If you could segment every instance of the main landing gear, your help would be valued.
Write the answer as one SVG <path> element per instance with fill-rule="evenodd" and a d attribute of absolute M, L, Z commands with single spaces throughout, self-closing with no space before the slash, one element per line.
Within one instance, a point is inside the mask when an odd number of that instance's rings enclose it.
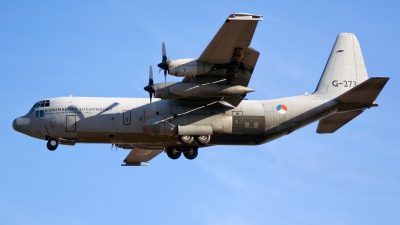
<path fill-rule="evenodd" d="M 168 147 L 166 151 L 169 158 L 174 159 L 174 160 L 179 158 L 183 151 L 183 154 L 187 159 L 192 160 L 196 158 L 198 154 L 198 147 L 188 147 L 182 148 L 172 147 Z"/>
<path fill-rule="evenodd" d="M 47 145 L 48 150 L 52 151 L 56 150 L 56 147 L 57 149 L 59 143 L 58 140 L 57 140 L 53 138 L 52 138 L 48 140 Z"/>
<path fill-rule="evenodd" d="M 182 136 L 178 136 L 179 141 L 183 144 L 185 145 L 189 145 L 193 143 L 193 140 L 197 140 L 195 141 L 200 145 L 205 145 L 209 144 L 210 140 L 211 140 L 211 136 L 209 135 L 189 136 L 191 135 L 180 135 Z"/>

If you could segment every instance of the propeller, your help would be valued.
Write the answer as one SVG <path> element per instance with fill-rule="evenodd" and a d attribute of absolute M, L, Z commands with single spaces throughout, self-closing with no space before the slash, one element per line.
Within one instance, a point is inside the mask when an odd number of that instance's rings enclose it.
<path fill-rule="evenodd" d="M 113 148 L 115 147 L 116 152 L 118 155 L 117 144 L 112 143 L 110 155 L 111 155 Z"/>
<path fill-rule="evenodd" d="M 163 42 L 162 45 L 162 62 L 158 64 L 158 68 L 159 66 L 161 72 L 161 70 L 165 70 L 164 71 L 165 85 L 166 83 L 166 76 L 167 72 L 169 69 L 169 60 L 167 60 L 166 51 L 165 42 Z"/>
<path fill-rule="evenodd" d="M 150 99 L 150 103 L 152 103 L 152 98 L 155 92 L 155 90 L 153 88 L 153 83 L 154 85 L 153 78 L 153 74 L 152 65 L 150 65 L 149 74 L 149 81 L 148 85 L 144 87 L 144 90 L 148 92 L 149 94 Z"/>

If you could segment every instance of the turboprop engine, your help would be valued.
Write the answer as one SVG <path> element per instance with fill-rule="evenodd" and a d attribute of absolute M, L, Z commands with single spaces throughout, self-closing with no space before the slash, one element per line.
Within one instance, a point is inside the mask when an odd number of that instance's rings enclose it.
<path fill-rule="evenodd" d="M 210 71 L 214 65 L 198 61 L 198 60 L 194 58 L 184 59 L 177 59 L 175 60 L 167 59 L 166 52 L 165 44 L 163 41 L 162 46 L 162 62 L 157 65 L 159 66 L 160 70 L 164 70 L 164 76 L 166 80 L 166 76 L 167 72 L 171 75 L 180 76 L 194 76 L 198 74 L 202 74 L 206 73 Z"/>
<path fill-rule="evenodd" d="M 195 83 L 176 83 L 170 87 L 170 91 L 175 94 L 180 96 L 205 97 L 220 97 L 235 96 L 239 95 L 241 96 L 254 91 L 254 89 L 249 88 L 239 85 L 234 85 L 223 83 L 209 83 L 205 84 Z"/>
<path fill-rule="evenodd" d="M 198 74 L 203 74 L 208 72 L 212 69 L 213 65 L 214 64 L 211 64 L 200 62 L 193 58 L 189 58 L 191 59 L 183 59 L 171 60 L 167 61 L 168 65 L 168 72 L 170 75 L 181 76 L 194 76 Z"/>

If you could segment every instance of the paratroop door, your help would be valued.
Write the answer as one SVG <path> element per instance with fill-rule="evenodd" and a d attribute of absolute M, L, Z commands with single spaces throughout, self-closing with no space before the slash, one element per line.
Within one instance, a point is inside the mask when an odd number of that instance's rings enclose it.
<path fill-rule="evenodd" d="M 131 123 L 131 111 L 124 110 L 123 113 L 123 124 L 126 125 L 130 125 Z"/>

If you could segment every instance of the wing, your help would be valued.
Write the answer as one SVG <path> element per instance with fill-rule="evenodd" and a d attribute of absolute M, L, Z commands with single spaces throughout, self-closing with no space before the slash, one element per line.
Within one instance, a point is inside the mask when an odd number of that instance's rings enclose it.
<path fill-rule="evenodd" d="M 259 21 L 262 21 L 262 17 L 258 15 L 240 13 L 238 14 L 231 14 L 224 23 L 220 29 L 203 52 L 198 59 L 198 61 L 210 64 L 214 64 L 214 66 L 210 72 L 203 75 L 206 76 L 217 76 L 218 80 L 225 79 L 226 84 L 241 85 L 239 86 L 247 87 L 256 64 L 260 53 L 253 48 L 249 47 L 257 25 Z M 246 94 L 241 94 L 234 96 L 226 96 L 224 99 L 235 106 L 237 106 Z"/>
<path fill-rule="evenodd" d="M 158 149 L 148 148 L 144 147 L 144 149 L 139 146 L 135 146 L 134 144 L 129 144 L 129 147 L 132 148 L 132 149 L 123 162 L 126 164 L 120 164 L 123 166 L 147 166 L 150 164 L 141 164 L 144 162 L 148 163 L 148 161 L 149 161 L 161 153 L 164 150 L 162 148 Z M 127 148 L 124 146 L 118 146 L 123 148 Z"/>
<path fill-rule="evenodd" d="M 253 48 L 249 47 L 257 25 L 259 21 L 262 21 L 262 16 L 243 13 L 237 13 L 229 16 L 198 59 L 186 59 L 166 60 L 159 64 L 159 67 L 163 69 L 168 68 L 168 74 L 178 76 L 185 76 L 181 82 L 168 84 L 156 84 L 152 86 L 156 98 L 169 99 L 182 99 L 191 101 L 196 100 L 219 101 L 224 101 L 236 107 L 243 100 L 247 93 L 255 91 L 247 87 L 258 59 L 260 53 Z M 165 55 L 165 50 L 163 46 L 163 58 Z"/>

